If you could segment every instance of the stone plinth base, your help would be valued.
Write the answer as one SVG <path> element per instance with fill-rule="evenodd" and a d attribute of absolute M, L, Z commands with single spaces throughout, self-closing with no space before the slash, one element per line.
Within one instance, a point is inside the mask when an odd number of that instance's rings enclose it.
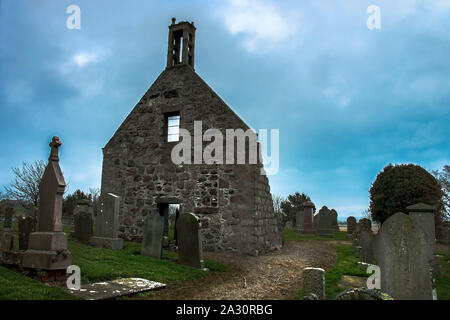
<path fill-rule="evenodd" d="M 29 240 L 29 244 L 28 249 L 31 250 L 54 251 L 62 251 L 67 250 L 67 235 L 62 232 L 35 232 L 30 234 Z"/>
<path fill-rule="evenodd" d="M 7 251 L 3 251 L 1 257 L 1 261 L 3 264 L 10 265 L 18 266 L 22 264 L 22 262 L 23 252 Z"/>
<path fill-rule="evenodd" d="M 48 270 L 58 270 L 67 269 L 67 267 L 71 265 L 71 253 L 66 250 L 57 251 L 47 250 L 34 250 L 30 249 L 25 251 L 23 255 L 22 264 L 23 267 L 30 268 Z"/>
<path fill-rule="evenodd" d="M 99 247 L 116 250 L 121 250 L 123 247 L 123 239 L 119 238 L 115 238 L 95 237 L 91 237 L 89 243 L 90 245 L 94 246 Z"/>

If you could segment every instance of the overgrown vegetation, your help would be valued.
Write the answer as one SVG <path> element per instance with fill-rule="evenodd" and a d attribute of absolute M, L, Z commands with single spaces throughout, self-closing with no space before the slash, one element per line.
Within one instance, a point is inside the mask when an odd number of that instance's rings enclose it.
<path fill-rule="evenodd" d="M 450 300 L 450 253 L 443 251 L 438 251 L 442 275 L 441 277 L 437 278 L 435 283 L 436 285 L 436 289 L 439 300 Z"/>

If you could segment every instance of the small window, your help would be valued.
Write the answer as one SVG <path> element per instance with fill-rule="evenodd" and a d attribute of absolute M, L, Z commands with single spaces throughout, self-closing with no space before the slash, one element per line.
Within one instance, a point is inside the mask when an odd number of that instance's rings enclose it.
<path fill-rule="evenodd" d="M 167 121 L 167 137 L 168 137 L 167 141 L 170 142 L 175 142 L 179 141 L 179 135 L 180 119 L 180 115 L 178 114 L 176 115 L 168 116 Z"/>

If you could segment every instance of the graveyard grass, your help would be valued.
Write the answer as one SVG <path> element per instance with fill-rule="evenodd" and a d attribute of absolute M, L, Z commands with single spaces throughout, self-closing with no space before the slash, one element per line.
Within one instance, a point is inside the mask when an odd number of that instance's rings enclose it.
<path fill-rule="evenodd" d="M 163 260 L 154 259 L 140 255 L 141 244 L 139 243 L 125 241 L 123 250 L 114 250 L 98 248 L 83 244 L 69 237 L 68 244 L 68 249 L 72 254 L 72 264 L 81 267 L 81 284 L 112 280 L 124 277 L 136 277 L 169 284 L 174 284 L 189 281 L 198 278 L 207 276 L 213 272 L 224 272 L 228 270 L 226 266 L 218 262 L 205 259 L 205 266 L 212 272 L 207 272 L 186 266 L 177 263 L 177 254 L 173 252 L 164 250 L 163 255 Z M 63 288 L 48 286 L 8 268 L 0 267 L 0 299 L 17 299 L 30 300 L 43 299 L 47 300 L 78 299 L 68 293 Z M 63 230 L 67 233 L 70 231 L 70 227 Z M 140 294 L 148 296 L 152 292 Z M 14 244 L 17 250 L 17 237 Z M 18 227 L 14 224 L 13 229 Z"/>
<path fill-rule="evenodd" d="M 436 289 L 439 300 L 450 300 L 450 255 L 449 251 L 445 252 L 446 251 L 438 251 L 441 269 L 442 273 L 442 277 L 436 278 Z"/>

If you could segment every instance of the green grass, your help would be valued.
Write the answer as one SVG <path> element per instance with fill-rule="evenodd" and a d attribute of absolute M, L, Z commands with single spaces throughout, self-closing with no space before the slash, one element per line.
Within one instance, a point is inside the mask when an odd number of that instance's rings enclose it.
<path fill-rule="evenodd" d="M 48 286 L 36 280 L 27 277 L 13 270 L 2 267 L 0 267 L 0 300 L 59 300 L 78 299 L 63 290 L 62 288 L 56 287 Z"/>
<path fill-rule="evenodd" d="M 133 242 L 124 242 L 124 246 L 123 250 L 112 250 L 99 248 L 88 246 L 74 240 L 69 240 L 68 244 L 68 248 L 72 253 L 72 264 L 80 266 L 81 271 L 82 283 L 87 283 L 111 280 L 122 277 L 137 277 L 168 284 L 178 283 L 192 280 L 196 278 L 207 276 L 208 272 L 181 265 L 177 263 L 177 254 L 173 252 L 164 250 L 162 260 L 141 256 L 140 253 L 141 244 Z M 213 271 L 226 271 L 226 266 L 217 262 L 205 259 L 205 267 Z"/>
<path fill-rule="evenodd" d="M 437 295 L 439 300 L 450 300 L 450 256 L 449 252 L 441 251 L 437 253 L 441 256 L 439 258 L 441 267 L 442 275 L 442 277 L 436 279 L 436 287 Z"/>
<path fill-rule="evenodd" d="M 326 295 L 326 300 L 332 300 L 340 293 L 344 290 L 337 285 L 343 275 L 362 276 L 367 276 L 366 269 L 357 265 L 359 258 L 357 254 L 355 254 L 353 247 L 348 245 L 341 245 L 336 248 L 337 252 L 337 259 L 336 263 L 330 271 L 326 271 L 325 275 Z M 293 298 L 295 300 L 300 300 L 303 298 L 303 294 L 302 290 L 298 290 Z"/>
<path fill-rule="evenodd" d="M 123 250 L 111 250 L 94 247 L 83 244 L 69 237 L 68 244 L 68 249 L 72 254 L 72 264 L 80 267 L 81 273 L 81 280 L 83 284 L 95 282 L 112 280 L 124 277 L 136 277 L 169 284 L 174 284 L 188 281 L 198 278 L 207 276 L 211 273 L 176 263 L 179 256 L 173 252 L 164 250 L 162 260 L 154 259 L 140 255 L 141 244 L 139 243 L 125 241 Z M 47 286 L 37 281 L 27 277 L 15 271 L 0 267 L 0 299 L 42 299 L 49 300 L 74 298 L 60 288 Z M 226 266 L 216 261 L 205 259 L 205 267 L 214 272 L 224 272 L 228 270 Z M 63 228 L 66 233 L 70 232 L 70 227 Z M 14 245 L 17 246 L 17 240 Z"/>
<path fill-rule="evenodd" d="M 341 231 L 337 232 L 335 232 L 334 237 L 316 236 L 309 236 L 303 235 L 298 232 L 293 230 L 294 229 L 289 229 L 285 228 L 284 231 L 283 236 L 285 241 L 298 241 L 307 240 L 328 241 L 332 240 L 347 241 L 351 241 L 351 239 L 347 237 L 346 232 Z"/>

